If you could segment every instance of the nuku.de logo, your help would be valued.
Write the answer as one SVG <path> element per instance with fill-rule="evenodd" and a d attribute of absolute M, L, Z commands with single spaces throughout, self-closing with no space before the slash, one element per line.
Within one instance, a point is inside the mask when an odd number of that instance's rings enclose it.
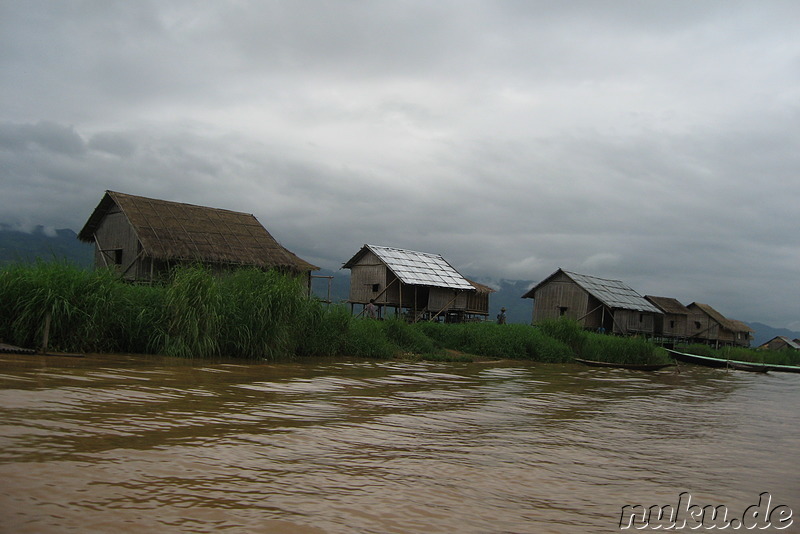
<path fill-rule="evenodd" d="M 761 530 L 768 529 L 783 530 L 793 525 L 793 510 L 787 505 L 781 504 L 773 506 L 771 493 L 764 492 L 759 495 L 759 502 L 746 508 L 740 517 L 733 517 L 726 505 L 704 505 L 692 504 L 692 497 L 687 491 L 679 494 L 677 506 L 668 505 L 660 506 L 626 505 L 622 507 L 619 525 L 620 530 L 634 529 L 641 530 L 648 529 L 659 530 L 706 529 Z"/>

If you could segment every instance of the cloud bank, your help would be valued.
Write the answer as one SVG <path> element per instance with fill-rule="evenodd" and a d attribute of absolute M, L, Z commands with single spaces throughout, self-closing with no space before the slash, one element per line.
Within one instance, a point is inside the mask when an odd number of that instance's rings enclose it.
<path fill-rule="evenodd" d="M 1 223 L 80 229 L 106 189 L 253 213 L 286 246 L 312 263 L 338 269 L 364 242 L 441 253 L 463 273 L 476 277 L 540 280 L 558 268 L 625 281 L 639 292 L 710 304 L 732 318 L 800 328 L 800 249 L 797 177 L 800 166 L 800 49 L 794 22 L 800 13 L 796 2 L 501 2 L 176 2 L 9 2 L 0 7 L 0 102 Z"/>

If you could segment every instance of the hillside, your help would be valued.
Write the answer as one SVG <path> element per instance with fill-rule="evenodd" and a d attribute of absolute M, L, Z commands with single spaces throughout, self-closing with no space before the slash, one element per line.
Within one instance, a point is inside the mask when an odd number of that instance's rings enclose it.
<path fill-rule="evenodd" d="M 0 265 L 16 262 L 32 262 L 38 259 L 46 261 L 58 260 L 71 262 L 83 267 L 90 268 L 93 262 L 93 246 L 78 241 L 76 232 L 69 229 L 63 229 L 57 230 L 53 233 L 46 233 L 43 227 L 39 226 L 29 233 L 11 229 L 6 225 L 0 224 Z"/>

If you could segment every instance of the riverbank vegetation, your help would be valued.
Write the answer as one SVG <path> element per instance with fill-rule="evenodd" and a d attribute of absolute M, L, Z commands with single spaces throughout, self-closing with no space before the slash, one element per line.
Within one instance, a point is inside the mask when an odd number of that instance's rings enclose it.
<path fill-rule="evenodd" d="M 409 324 L 399 319 L 375 320 L 353 317 L 346 305 L 326 305 L 308 297 L 300 280 L 272 271 L 242 269 L 219 275 L 202 266 L 177 267 L 163 284 L 141 285 L 123 282 L 112 270 L 89 271 L 71 264 L 39 262 L 4 266 L 0 272 L 0 341 L 28 348 L 40 348 L 45 342 L 49 351 L 89 353 L 145 353 L 192 358 L 226 358 L 271 359 L 323 356 L 350 356 L 388 359 L 395 357 L 435 359 L 523 359 L 555 363 L 572 361 L 575 357 L 618 363 L 670 363 L 665 350 L 642 338 L 626 338 L 587 332 L 576 322 L 562 319 L 535 325 L 480 323 L 447 324 L 431 322 Z"/>
<path fill-rule="evenodd" d="M 737 347 L 725 347 L 715 348 L 707 345 L 699 344 L 694 344 L 676 347 L 676 350 L 692 354 L 728 360 L 778 365 L 785 365 L 800 366 L 800 351 L 789 348 L 781 350 L 756 350 L 751 348 Z"/>

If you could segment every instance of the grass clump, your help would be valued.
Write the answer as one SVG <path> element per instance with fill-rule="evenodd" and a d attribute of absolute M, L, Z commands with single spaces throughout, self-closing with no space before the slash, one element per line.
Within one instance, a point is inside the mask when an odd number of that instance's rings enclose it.
<path fill-rule="evenodd" d="M 540 321 L 535 325 L 546 335 L 556 339 L 564 343 L 572 349 L 576 354 L 580 354 L 583 350 L 583 346 L 586 342 L 588 334 L 581 326 L 578 321 L 564 317 L 557 319 L 551 319 Z"/>
<path fill-rule="evenodd" d="M 342 349 L 344 354 L 351 356 L 384 359 L 389 359 L 395 356 L 399 348 L 388 339 L 383 322 L 369 319 L 353 320 L 348 330 Z"/>
<path fill-rule="evenodd" d="M 622 337 L 592 333 L 587 333 L 586 339 L 579 354 L 580 358 L 597 361 L 624 364 L 667 364 L 673 363 L 666 350 L 641 337 Z"/>
<path fill-rule="evenodd" d="M 442 347 L 483 357 L 509 359 L 529 359 L 546 362 L 561 362 L 570 361 L 573 353 L 567 345 L 527 325 L 515 324 L 499 325 L 495 323 L 484 322 L 480 323 L 446 324 L 432 323 L 420 323 L 415 326 Z"/>
<path fill-rule="evenodd" d="M 683 352 L 704 356 L 729 360 L 778 365 L 789 365 L 796 366 L 800 365 L 800 351 L 789 348 L 781 350 L 775 351 L 742 347 L 725 347 L 715 348 L 709 345 L 697 344 L 693 344 L 680 347 L 677 349 Z"/>
<path fill-rule="evenodd" d="M 0 338 L 22 346 L 39 348 L 43 342 L 46 327 L 49 318 L 48 348 L 56 350 L 69 351 L 79 347 L 83 350 L 112 351 L 120 347 L 114 333 L 119 330 L 118 318 L 114 312 L 115 304 L 121 300 L 122 292 L 113 273 L 107 270 L 87 271 L 71 264 L 56 262 L 48 263 L 40 261 L 33 264 L 14 264 L 4 267 L 0 275 L 0 300 L 3 304 L 0 314 Z"/>
<path fill-rule="evenodd" d="M 297 354 L 301 356 L 332 356 L 345 354 L 348 341 L 348 335 L 354 320 L 348 309 L 343 305 L 324 307 L 318 302 L 312 300 L 306 308 L 302 331 L 296 350 Z"/>

